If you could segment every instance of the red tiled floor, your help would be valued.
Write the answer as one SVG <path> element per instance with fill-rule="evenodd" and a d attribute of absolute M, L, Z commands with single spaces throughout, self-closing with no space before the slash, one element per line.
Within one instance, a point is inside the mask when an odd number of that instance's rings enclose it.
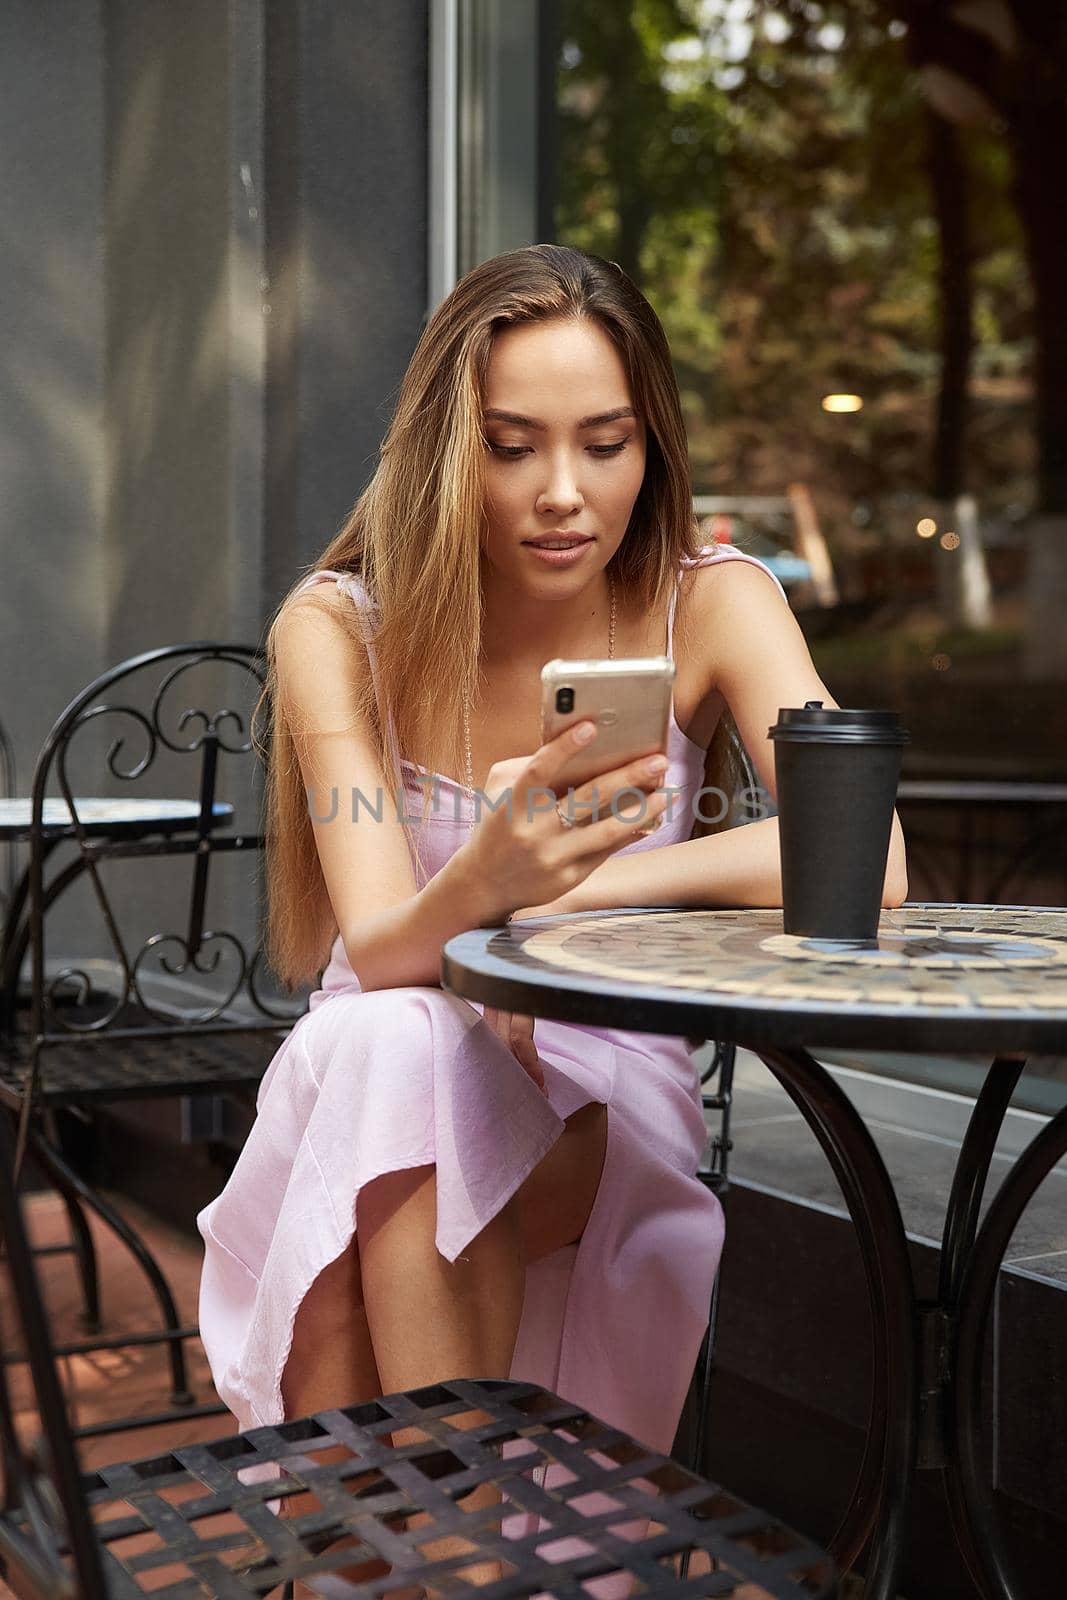
<path fill-rule="evenodd" d="M 123 1414 L 131 1415 L 168 1409 L 169 1377 L 164 1345 L 98 1352 L 63 1358 L 60 1368 L 73 1425 L 81 1426 Z M 158 1311 L 140 1266 L 104 1225 L 93 1218 L 91 1224 L 98 1252 L 103 1332 L 108 1336 L 128 1331 L 152 1331 L 161 1325 Z M 198 1241 L 178 1232 L 122 1198 L 116 1203 L 153 1252 L 170 1285 L 183 1324 L 195 1324 L 202 1252 Z M 107 1460 L 131 1458 L 192 1440 L 231 1432 L 235 1424 L 228 1415 L 187 1421 L 175 1407 L 175 1425 L 138 1430 L 114 1437 L 82 1441 L 82 1460 L 87 1468 Z M 54 1340 L 59 1343 L 87 1338 L 80 1316 L 80 1289 L 74 1257 L 63 1254 L 35 1257 Z M 64 1209 L 57 1195 L 44 1193 L 30 1197 L 25 1211 L 34 1244 L 58 1243 L 69 1237 Z M 186 1344 L 190 1386 L 198 1404 L 217 1400 L 199 1339 Z M 19 1368 L 15 1389 L 16 1405 L 32 1405 L 27 1369 Z M 4 1307 L 4 1324 L 9 1327 L 8 1307 Z"/>
<path fill-rule="evenodd" d="M 132 1416 L 167 1410 L 169 1387 L 166 1347 L 161 1345 L 65 1357 L 59 1365 L 72 1423 L 80 1426 L 122 1415 Z M 104 1334 L 159 1328 L 159 1314 L 140 1267 L 104 1224 L 91 1220 L 98 1254 Z M 236 1428 L 229 1414 L 189 1420 L 175 1407 L 175 1422 L 81 1441 L 78 1455 L 86 1470 L 108 1462 L 149 1456 L 191 1441 L 225 1436 Z M 177 1231 L 125 1200 L 111 1196 L 151 1249 L 170 1284 L 183 1325 L 195 1323 L 201 1258 L 200 1242 Z M 59 1343 L 84 1339 L 79 1284 L 74 1257 L 64 1254 L 35 1257 L 54 1340 Z M 69 1237 L 65 1212 L 57 1195 L 43 1192 L 26 1200 L 25 1212 L 34 1245 L 58 1243 Z M 203 1349 L 197 1339 L 186 1344 L 190 1386 L 199 1405 L 216 1401 Z M 19 1365 L 12 1373 L 12 1396 L 18 1427 L 33 1430 L 35 1415 L 28 1369 Z M 21 1346 L 6 1294 L 0 1305 L 4 1349 Z M 0 1581 L 0 1600 L 10 1600 L 11 1591 Z"/>

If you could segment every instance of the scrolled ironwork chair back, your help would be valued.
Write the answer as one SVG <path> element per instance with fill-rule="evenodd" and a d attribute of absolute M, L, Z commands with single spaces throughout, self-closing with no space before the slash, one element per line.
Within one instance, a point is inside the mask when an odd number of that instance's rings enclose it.
<path fill-rule="evenodd" d="M 257 790 L 268 725 L 263 713 L 264 657 L 255 647 L 217 643 L 192 643 L 158 648 L 118 664 L 84 689 L 57 720 L 38 758 L 32 789 L 29 940 L 32 953 L 31 1032 L 36 1043 L 117 1034 L 267 1028 L 294 1020 L 295 1010 L 272 996 L 258 937 L 260 886 L 247 883 L 247 901 L 256 907 L 253 934 L 223 926 L 212 917 L 210 892 L 220 864 L 244 854 L 257 869 L 263 840 Z M 103 960 L 74 960 L 50 970 L 46 942 L 59 904 L 77 882 L 88 888 L 103 940 Z M 130 906 L 152 902 L 152 864 L 187 862 L 187 881 L 166 908 L 166 923 L 147 935 L 129 936 Z M 45 881 L 57 814 L 67 824 L 63 842 L 74 849 L 73 857 Z M 118 897 L 104 876 L 120 862 L 140 862 L 134 892 Z M 89 975 L 95 961 L 115 976 L 114 988 L 101 1001 Z M 87 744 L 98 753 L 90 765 L 92 789 L 81 780 L 87 763 L 75 757 Z"/>

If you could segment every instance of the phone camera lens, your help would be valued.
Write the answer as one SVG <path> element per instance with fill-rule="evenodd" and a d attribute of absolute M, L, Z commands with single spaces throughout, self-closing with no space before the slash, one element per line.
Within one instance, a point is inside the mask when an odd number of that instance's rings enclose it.
<path fill-rule="evenodd" d="M 560 713 L 568 713 L 574 709 L 574 692 L 573 687 L 559 687 L 556 693 L 556 710 Z"/>

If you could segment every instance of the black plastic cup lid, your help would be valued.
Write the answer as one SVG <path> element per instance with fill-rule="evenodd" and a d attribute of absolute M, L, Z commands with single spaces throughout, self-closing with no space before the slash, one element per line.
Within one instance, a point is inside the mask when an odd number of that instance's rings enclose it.
<path fill-rule="evenodd" d="M 897 711 L 879 709 L 827 708 L 820 702 L 809 702 L 802 708 L 780 708 L 777 724 L 768 729 L 768 737 L 776 740 L 846 742 L 902 745 L 910 741 L 908 733 L 901 728 Z"/>

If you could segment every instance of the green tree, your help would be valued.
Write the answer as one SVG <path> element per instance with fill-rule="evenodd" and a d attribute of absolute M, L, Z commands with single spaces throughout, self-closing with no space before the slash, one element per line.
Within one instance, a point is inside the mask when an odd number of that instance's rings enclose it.
<path fill-rule="evenodd" d="M 812 480 L 839 546 L 854 543 L 853 506 L 872 505 L 877 526 L 906 525 L 902 507 L 962 476 L 964 427 L 982 447 L 966 451 L 975 488 L 995 505 L 1024 497 L 1027 483 L 1027 304 L 1017 282 L 1018 228 L 1007 196 L 1005 161 L 992 131 L 948 132 L 949 168 L 970 195 L 970 248 L 941 250 L 930 177 L 932 117 L 907 54 L 907 31 L 874 0 L 752 0 L 745 11 L 722 0 L 680 0 L 604 7 L 598 0 L 564 0 L 559 96 L 562 122 L 559 236 L 624 262 L 653 299 L 672 339 L 691 436 L 696 487 L 775 492 L 792 476 Z M 954 262 L 957 311 L 951 345 L 938 315 L 944 261 Z M 859 417 L 826 416 L 819 404 L 825 393 L 845 388 L 861 393 L 866 404 Z M 937 439 L 940 471 L 928 466 Z"/>

